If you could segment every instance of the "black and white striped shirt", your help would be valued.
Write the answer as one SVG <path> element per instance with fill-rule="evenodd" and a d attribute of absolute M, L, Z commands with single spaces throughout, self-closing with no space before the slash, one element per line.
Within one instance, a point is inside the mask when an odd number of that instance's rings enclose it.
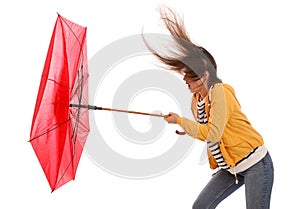
<path fill-rule="evenodd" d="M 229 167 L 224 160 L 224 159 L 220 150 L 220 148 L 218 142 L 211 142 L 207 141 L 207 145 L 218 164 L 218 166 L 222 169 L 229 169 Z M 208 119 L 205 110 L 205 99 L 200 99 L 197 104 L 197 108 L 198 112 L 197 117 L 197 122 L 201 124 L 206 124 L 208 123 Z"/>

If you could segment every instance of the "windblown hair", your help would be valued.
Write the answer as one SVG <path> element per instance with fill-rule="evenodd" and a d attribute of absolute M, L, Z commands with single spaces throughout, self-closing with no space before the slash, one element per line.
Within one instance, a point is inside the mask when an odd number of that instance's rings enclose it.
<path fill-rule="evenodd" d="M 188 76 L 193 78 L 202 76 L 206 70 L 210 73 L 210 79 L 209 85 L 213 85 L 214 83 L 221 82 L 216 73 L 217 69 L 216 63 L 212 55 L 204 48 L 193 43 L 192 42 L 186 30 L 184 23 L 183 18 L 179 16 L 171 9 L 167 7 L 162 7 L 159 11 L 164 24 L 172 36 L 173 40 L 175 41 L 175 45 L 173 46 L 172 51 L 170 50 L 170 54 L 168 55 L 161 54 L 154 50 L 146 41 L 144 37 L 145 44 L 152 53 L 156 57 L 169 69 Z"/>

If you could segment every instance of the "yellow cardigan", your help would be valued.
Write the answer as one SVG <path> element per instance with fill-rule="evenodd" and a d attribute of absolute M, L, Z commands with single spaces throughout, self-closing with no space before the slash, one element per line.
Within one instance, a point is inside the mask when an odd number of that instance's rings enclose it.
<path fill-rule="evenodd" d="M 210 89 L 206 98 L 205 108 L 208 119 L 208 124 L 200 124 L 194 121 L 181 117 L 178 118 L 177 122 L 185 131 L 189 135 L 202 141 L 219 142 L 221 152 L 225 161 L 230 167 L 234 167 L 236 163 L 242 159 L 255 148 L 264 144 L 262 137 L 252 126 L 246 116 L 242 113 L 240 105 L 235 95 L 233 88 L 227 84 L 217 83 Z M 194 94 L 192 100 L 192 111 L 196 121 L 197 116 L 197 107 L 196 105 L 199 99 L 199 94 Z M 208 149 L 209 162 L 212 169 L 217 168 L 217 163 Z"/>

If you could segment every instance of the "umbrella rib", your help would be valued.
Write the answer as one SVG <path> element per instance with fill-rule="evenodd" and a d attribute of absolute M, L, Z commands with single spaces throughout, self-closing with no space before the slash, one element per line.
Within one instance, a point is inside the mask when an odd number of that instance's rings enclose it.
<path fill-rule="evenodd" d="M 68 88 L 70 87 L 57 81 L 53 79 L 49 78 L 48 79 L 48 80 L 53 82 L 58 85 L 62 86 L 66 88 Z"/>
<path fill-rule="evenodd" d="M 67 123 L 72 119 L 72 117 L 67 120 L 48 130 L 41 134 L 30 139 L 28 142 L 30 142 L 46 134 L 47 134 L 52 131 L 60 127 L 61 126 L 62 126 Z"/>
<path fill-rule="evenodd" d="M 73 139 L 72 142 L 72 146 L 73 150 L 72 157 L 70 161 L 66 167 L 64 171 L 56 183 L 53 192 L 59 184 L 63 178 L 65 174 L 74 161 L 75 154 L 76 152 L 75 148 L 75 144 L 77 140 L 77 135 L 76 133 L 78 129 L 79 112 L 81 111 L 78 111 L 77 115 L 77 119 L 75 123 L 75 127 L 73 129 L 71 139 Z M 69 120 L 73 119 L 73 118 L 72 116 Z M 72 138 L 76 137 L 75 138 L 75 139 Z"/>
<path fill-rule="evenodd" d="M 72 154 L 72 158 L 68 164 L 66 168 L 56 183 L 52 192 L 55 190 L 63 178 L 63 177 L 74 160 L 75 152 Z"/>
<path fill-rule="evenodd" d="M 62 16 L 59 15 L 63 21 L 67 26 L 72 33 L 75 37 L 79 45 L 81 45 L 80 42 L 80 41 L 72 29 Z"/>

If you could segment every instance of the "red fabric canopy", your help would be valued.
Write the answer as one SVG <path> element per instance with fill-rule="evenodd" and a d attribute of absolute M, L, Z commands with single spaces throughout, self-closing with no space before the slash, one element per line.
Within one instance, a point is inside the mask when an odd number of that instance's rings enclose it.
<path fill-rule="evenodd" d="M 88 109 L 75 107 L 70 107 L 70 104 L 88 105 L 88 87 L 87 83 L 88 79 L 86 32 L 86 28 L 76 24 L 59 15 L 58 15 L 53 32 L 48 51 L 41 80 L 31 127 L 30 141 L 40 163 L 46 176 L 50 186 L 53 191 L 74 178 L 82 152 L 83 148 L 89 132 L 89 120 Z"/>

